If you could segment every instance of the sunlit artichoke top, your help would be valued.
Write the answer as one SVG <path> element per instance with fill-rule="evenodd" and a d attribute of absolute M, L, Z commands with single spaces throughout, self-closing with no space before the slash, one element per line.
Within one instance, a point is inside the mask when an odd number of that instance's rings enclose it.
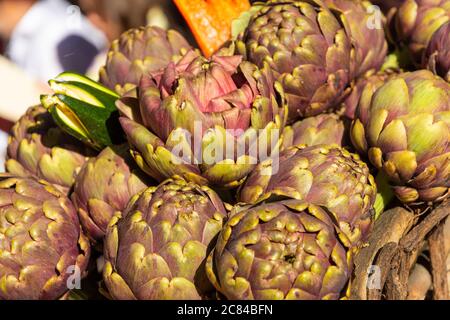
<path fill-rule="evenodd" d="M 62 194 L 49 184 L 26 178 L 18 178 L 2 175 L 0 179 L 0 300 L 35 299 L 59 299 L 70 289 L 74 289 L 83 276 L 89 259 L 90 249 L 88 240 L 81 232 L 76 210 L 67 197 Z"/>
<path fill-rule="evenodd" d="M 281 132 L 284 126 L 287 111 L 281 87 L 275 82 L 269 68 L 259 69 L 239 56 L 225 56 L 215 55 L 208 60 L 194 51 L 189 51 L 177 64 L 171 63 L 166 69 L 143 77 L 138 90 L 138 101 L 125 97 L 117 104 L 123 115 L 120 120 L 123 128 L 131 144 L 136 161 L 145 172 L 160 181 L 177 174 L 197 183 L 226 186 L 238 186 L 259 160 L 269 157 L 281 145 Z M 251 150 L 259 147 L 258 151 L 252 153 Z"/>

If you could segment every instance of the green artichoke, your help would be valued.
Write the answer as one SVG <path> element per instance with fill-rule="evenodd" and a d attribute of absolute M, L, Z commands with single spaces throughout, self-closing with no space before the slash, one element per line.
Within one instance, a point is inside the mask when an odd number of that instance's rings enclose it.
<path fill-rule="evenodd" d="M 345 95 L 345 91 L 351 79 L 352 55 L 352 44 L 349 33 L 347 34 L 344 22 L 339 15 L 335 15 L 320 1 L 277 1 L 273 0 L 266 3 L 259 3 L 260 9 L 253 15 L 245 32 L 241 33 L 236 43 L 237 51 L 249 61 L 261 67 L 268 64 L 283 87 L 288 101 L 289 109 L 289 122 L 293 122 L 299 118 L 317 115 L 329 109 L 333 109 Z"/>
<path fill-rule="evenodd" d="M 115 299 L 161 300 L 170 299 L 199 299 L 208 295 L 212 289 L 204 271 L 204 263 L 223 224 L 226 213 L 224 206 L 218 195 L 211 189 L 186 182 L 177 176 L 156 187 L 150 187 L 132 199 L 121 220 L 115 215 L 108 228 L 104 245 L 104 251 L 106 262 L 103 275 L 105 283 L 111 296 Z"/>
<path fill-rule="evenodd" d="M 340 241 L 334 224 L 326 209 L 298 200 L 286 200 L 273 203 L 241 208 L 233 212 L 218 237 L 217 244 L 207 260 L 206 265 L 207 275 L 220 293 L 230 300 L 286 300 L 337 299 L 345 295 L 345 288 L 351 273 L 351 250 L 347 250 Z"/>
<path fill-rule="evenodd" d="M 424 61 L 423 65 L 436 74 L 440 76 L 450 82 L 450 21 L 440 27 L 433 35 L 430 41 L 427 49 L 424 56 Z"/>
<path fill-rule="evenodd" d="M 0 178 L 0 197 L 2 201 L 0 212 L 0 300 L 37 299 L 60 299 L 75 283 L 76 277 L 81 277 L 86 269 L 90 254 L 89 240 L 81 233 L 78 217 L 75 209 L 69 199 L 44 181 L 40 182 L 31 178 L 19 178 L 2 174 Z"/>
<path fill-rule="evenodd" d="M 403 202 L 409 204 L 424 202 L 435 202 L 447 198 L 449 194 L 450 178 L 450 84 L 425 69 L 417 72 L 404 73 L 393 77 L 375 91 L 372 87 L 364 91 L 356 115 L 356 120 L 352 123 L 351 135 L 352 141 L 356 149 L 363 155 L 367 155 L 374 166 L 383 171 L 389 179 L 398 198 Z"/>
<path fill-rule="evenodd" d="M 381 13 L 377 15 L 375 11 L 371 10 L 372 3 L 368 1 L 342 0 L 324 0 L 325 4 L 334 12 L 338 12 L 341 20 L 344 24 L 346 32 L 351 36 L 352 41 L 354 41 L 354 52 L 352 52 L 352 79 L 361 76 L 371 70 L 379 70 L 382 65 L 387 54 L 388 47 L 383 27 L 384 21 Z"/>
<path fill-rule="evenodd" d="M 129 30 L 120 36 L 121 37 L 113 42 L 107 58 L 106 64 L 100 71 L 100 79 L 101 83 L 121 94 L 138 85 L 141 77 L 149 72 L 154 72 L 166 67 L 170 62 L 179 60 L 184 52 L 192 48 L 180 33 L 174 30 L 166 31 L 160 28 L 148 26 Z"/>
<path fill-rule="evenodd" d="M 95 155 L 94 151 L 86 147 L 80 142 L 62 131 L 54 122 L 51 116 L 43 106 L 35 106 L 28 109 L 25 115 L 21 117 L 11 130 L 9 140 L 7 152 L 6 171 L 14 175 L 23 177 L 32 176 L 45 180 L 54 185 L 63 192 L 67 194 L 74 182 L 79 170 L 89 157 Z"/>
<path fill-rule="evenodd" d="M 71 198 L 78 211 L 81 223 L 87 235 L 93 242 L 102 241 L 106 231 L 109 222 L 116 212 L 122 212 L 132 197 L 147 187 L 149 182 L 139 169 L 134 167 L 135 165 L 126 144 L 121 146 L 111 147 L 106 148 L 96 157 L 89 160 L 82 168 L 76 180 Z"/>
<path fill-rule="evenodd" d="M 396 44 L 399 42 L 406 46 L 410 52 L 412 61 L 417 65 L 421 64 L 423 54 L 426 49 L 433 34 L 444 24 L 450 20 L 450 0 L 405 0 L 401 6 L 396 10 L 392 10 L 389 18 L 389 27 L 391 40 Z"/>
<path fill-rule="evenodd" d="M 317 116 L 304 119 L 297 122 L 292 125 L 285 128 L 283 134 L 283 145 L 285 149 L 294 145 L 298 145 L 300 144 L 308 146 L 314 146 L 324 144 L 335 144 L 341 147 L 344 143 L 344 130 L 345 132 L 344 122 L 335 114 L 322 114 Z"/>
<path fill-rule="evenodd" d="M 138 165 L 149 175 L 159 181 L 178 175 L 190 181 L 203 185 L 209 184 L 221 187 L 230 188 L 240 185 L 258 162 L 279 151 L 282 143 L 281 133 L 284 127 L 287 110 L 282 89 L 278 83 L 274 82 L 271 71 L 267 67 L 260 69 L 248 62 L 243 61 L 241 56 L 214 56 L 209 60 L 191 50 L 177 65 L 171 63 L 165 70 L 142 78 L 139 88 L 138 101 L 127 95 L 117 105 L 123 115 L 120 121 L 131 145 L 133 154 Z"/>
<path fill-rule="evenodd" d="M 253 204 L 263 201 L 270 201 L 282 198 L 288 198 L 305 201 L 312 204 L 325 207 L 332 216 L 340 230 L 341 241 L 348 247 L 359 244 L 366 239 L 372 223 L 374 212 L 373 206 L 377 195 L 377 190 L 374 178 L 370 175 L 368 166 L 360 160 L 358 156 L 336 146 L 321 145 L 312 147 L 299 146 L 292 147 L 281 152 L 276 162 L 271 159 L 262 162 L 250 175 L 239 191 L 239 200 L 244 203 Z"/>

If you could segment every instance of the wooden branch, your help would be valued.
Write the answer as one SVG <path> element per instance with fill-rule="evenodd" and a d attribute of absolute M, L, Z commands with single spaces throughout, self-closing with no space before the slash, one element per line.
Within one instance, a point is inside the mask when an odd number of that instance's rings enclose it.
<path fill-rule="evenodd" d="M 431 235 L 428 240 L 431 264 L 432 269 L 433 287 L 433 300 L 448 300 L 449 296 L 446 260 L 447 258 L 444 241 L 444 224 L 443 222 L 439 225 L 438 225 Z"/>

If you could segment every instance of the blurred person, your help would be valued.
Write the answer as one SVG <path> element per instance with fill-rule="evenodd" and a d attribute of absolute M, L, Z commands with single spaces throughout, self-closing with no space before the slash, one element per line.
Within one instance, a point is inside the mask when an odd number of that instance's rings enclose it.
<path fill-rule="evenodd" d="M 104 34 L 83 16 L 78 8 L 63 0 L 0 0 L 0 36 L 7 41 L 6 54 L 9 59 L 37 80 L 45 82 L 64 71 L 71 71 L 81 73 L 86 73 L 98 54 L 107 48 L 107 40 Z"/>
<path fill-rule="evenodd" d="M 86 16 L 94 25 L 105 33 L 110 41 L 117 39 L 123 32 L 129 29 L 147 25 L 157 26 L 166 29 L 172 28 L 177 30 L 185 36 L 190 37 L 191 35 L 188 28 L 172 0 L 168 0 L 71 0 L 71 3 L 78 5 Z"/>

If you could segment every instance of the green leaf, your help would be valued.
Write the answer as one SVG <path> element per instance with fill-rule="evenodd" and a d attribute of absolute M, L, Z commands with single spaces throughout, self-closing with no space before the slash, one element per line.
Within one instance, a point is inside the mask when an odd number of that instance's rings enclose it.
<path fill-rule="evenodd" d="M 389 183 L 387 176 L 383 172 L 379 172 L 376 178 L 376 183 L 378 191 L 374 206 L 375 212 L 375 220 L 379 218 L 386 208 L 391 202 L 395 198 L 394 193 Z"/>
<path fill-rule="evenodd" d="M 97 82 L 96 82 L 89 78 L 85 76 L 79 74 L 67 72 L 64 72 L 52 80 L 62 83 L 66 82 L 83 84 L 89 87 L 93 88 L 111 96 L 115 96 L 117 99 L 120 97 L 118 94 Z"/>
<path fill-rule="evenodd" d="M 118 120 L 119 114 L 115 104 L 119 96 L 107 88 L 96 82 L 84 76 L 73 73 L 63 73 L 48 82 L 56 95 L 40 97 L 42 104 L 48 109 L 58 126 L 71 135 L 92 147 L 99 150 L 105 147 L 113 144 L 120 143 L 123 139 L 123 132 Z"/>
<path fill-rule="evenodd" d="M 98 108 L 88 103 L 63 95 L 57 95 L 58 99 L 73 112 L 83 126 L 88 134 L 90 142 L 99 149 L 101 149 L 107 146 L 117 143 L 120 137 L 116 134 L 122 131 L 118 120 L 119 114 L 117 109 L 112 110 L 103 108 Z"/>

